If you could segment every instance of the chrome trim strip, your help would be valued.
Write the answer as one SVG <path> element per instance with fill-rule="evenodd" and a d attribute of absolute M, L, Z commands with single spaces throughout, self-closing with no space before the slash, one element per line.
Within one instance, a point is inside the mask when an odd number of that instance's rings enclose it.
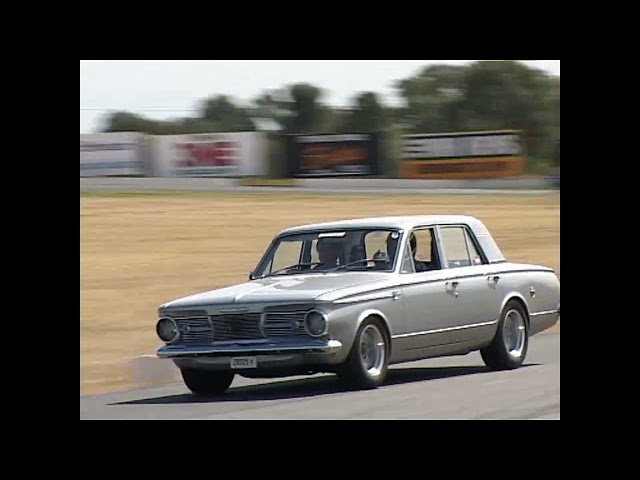
<path fill-rule="evenodd" d="M 500 269 L 487 268 L 477 273 L 469 273 L 462 275 L 456 275 L 455 269 L 443 269 L 424 272 L 415 272 L 399 274 L 403 278 L 399 283 L 377 289 L 375 291 L 367 293 L 359 293 L 349 297 L 343 297 L 330 303 L 337 304 L 343 304 L 382 299 L 389 298 L 393 298 L 393 293 L 386 290 L 403 289 L 433 283 L 474 278 L 495 275 L 504 276 L 510 274 L 520 273 L 555 272 L 547 267 L 541 267 L 539 268 L 515 269 L 504 270 Z M 433 274 L 437 272 L 439 274 L 433 278 L 421 278 L 425 275 Z M 491 267 L 491 264 L 487 265 L 478 265 L 473 267 L 480 268 Z M 323 296 L 330 292 L 326 292 L 320 295 Z"/>
<path fill-rule="evenodd" d="M 384 292 L 380 293 L 374 292 L 376 293 L 362 294 L 358 294 L 358 295 L 340 299 L 334 301 L 333 304 L 339 304 L 356 303 L 364 301 L 370 301 L 383 299 L 388 298 L 393 298 L 393 292 Z M 388 288 L 394 288 L 393 286 Z"/>
<path fill-rule="evenodd" d="M 271 341 L 267 339 L 247 339 L 243 340 L 231 340 L 215 341 L 209 345 L 214 347 L 223 346 L 221 347 L 236 345 L 256 345 L 267 344 Z"/>
<path fill-rule="evenodd" d="M 546 315 L 559 313 L 559 309 L 557 310 L 551 310 L 543 311 L 532 313 L 530 313 L 530 316 L 533 317 L 542 315 Z"/>
<path fill-rule="evenodd" d="M 236 343 L 224 345 L 215 345 L 203 347 L 177 346 L 162 346 L 156 351 L 156 355 L 160 358 L 165 358 L 213 354 L 246 354 L 254 352 L 257 353 L 267 353 L 271 352 L 278 353 L 282 352 L 317 353 L 331 353 L 337 351 L 342 347 L 342 343 L 336 340 L 317 340 L 313 341 L 292 343 L 250 343 L 244 344 Z"/>
<path fill-rule="evenodd" d="M 438 333 L 442 333 L 446 332 L 479 327 L 492 325 L 497 323 L 497 319 L 493 321 L 491 321 L 474 324 L 452 327 L 432 330 L 402 334 L 392 336 L 392 339 L 404 338 L 416 336 L 426 335 Z"/>

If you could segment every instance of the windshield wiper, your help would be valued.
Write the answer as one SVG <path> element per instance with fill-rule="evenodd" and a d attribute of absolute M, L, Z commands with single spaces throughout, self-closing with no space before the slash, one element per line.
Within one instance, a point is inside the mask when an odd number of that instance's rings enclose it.
<path fill-rule="evenodd" d="M 305 266 L 309 266 L 309 267 L 321 264 L 321 262 L 308 262 L 304 263 L 300 263 L 291 265 L 277 270 L 268 274 L 264 274 L 258 278 L 264 278 L 269 276 L 276 275 L 279 273 L 296 268 L 302 267 Z"/>
<path fill-rule="evenodd" d="M 337 266 L 333 268 L 323 271 L 323 273 L 336 271 L 342 269 L 361 263 L 367 263 L 371 262 L 378 263 L 384 263 L 388 262 L 388 258 L 382 257 L 383 258 L 362 259 L 347 263 L 347 264 Z"/>

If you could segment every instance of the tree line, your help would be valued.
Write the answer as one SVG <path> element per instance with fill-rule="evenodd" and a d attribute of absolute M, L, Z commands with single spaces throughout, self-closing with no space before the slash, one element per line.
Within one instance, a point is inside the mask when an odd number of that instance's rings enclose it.
<path fill-rule="evenodd" d="M 403 134 L 515 129 L 522 131 L 523 146 L 530 165 L 542 164 L 559 166 L 560 114 L 560 78 L 516 61 L 478 61 L 465 66 L 439 65 L 427 66 L 413 76 L 398 80 L 394 86 L 402 102 L 396 106 L 384 105 L 378 93 L 369 91 L 356 93 L 351 105 L 344 107 L 333 107 L 324 102 L 325 92 L 321 87 L 306 83 L 287 85 L 279 89 L 264 91 L 246 106 L 225 95 L 216 95 L 202 100 L 196 115 L 170 120 L 154 120 L 124 111 L 114 112 L 107 117 L 104 132 L 137 131 L 155 135 L 245 131 L 278 131 L 282 133 L 359 133 L 380 131 L 396 137 Z"/>

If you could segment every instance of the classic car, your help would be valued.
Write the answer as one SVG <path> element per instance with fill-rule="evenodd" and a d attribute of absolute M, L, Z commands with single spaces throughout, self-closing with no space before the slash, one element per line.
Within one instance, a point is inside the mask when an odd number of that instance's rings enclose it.
<path fill-rule="evenodd" d="M 376 388 L 384 382 L 390 365 L 442 356 L 464 355 L 478 350 L 486 366 L 492 369 L 514 369 L 522 365 L 527 354 L 530 337 L 553 326 L 560 317 L 560 284 L 554 270 L 546 266 L 508 262 L 482 221 L 470 216 L 436 215 L 355 219 L 288 228 L 276 235 L 246 282 L 181 298 L 160 306 L 155 332 L 164 343 L 157 351 L 157 357 L 171 359 L 180 370 L 185 385 L 195 394 L 221 394 L 229 388 L 236 375 L 257 379 L 333 372 L 351 388 Z"/>

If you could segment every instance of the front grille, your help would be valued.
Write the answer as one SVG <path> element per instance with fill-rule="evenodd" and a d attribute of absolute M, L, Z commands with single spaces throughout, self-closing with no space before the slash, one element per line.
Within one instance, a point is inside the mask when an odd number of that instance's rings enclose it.
<path fill-rule="evenodd" d="M 179 343 L 185 345 L 205 345 L 213 343 L 213 333 L 209 319 L 207 316 L 198 316 L 200 317 L 180 318 L 176 318 L 180 335 Z"/>
<path fill-rule="evenodd" d="M 210 318 L 213 325 L 214 339 L 216 341 L 255 340 L 264 338 L 260 329 L 260 313 L 244 313 L 242 314 L 224 314 L 211 316 Z"/>
<path fill-rule="evenodd" d="M 306 311 L 297 310 L 299 311 L 279 312 L 266 313 L 264 321 L 264 331 L 268 339 L 297 339 L 309 337 L 304 324 L 304 318 Z"/>
<path fill-rule="evenodd" d="M 309 309 L 304 306 L 287 306 L 276 309 L 269 309 L 264 315 L 263 324 L 261 325 L 262 313 L 244 313 L 222 314 L 207 316 L 205 312 L 180 312 L 172 316 L 177 323 L 180 331 L 180 338 L 178 344 L 188 346 L 198 346 L 209 345 L 215 342 L 252 340 L 292 340 L 310 338 L 304 325 L 304 316 Z"/>

